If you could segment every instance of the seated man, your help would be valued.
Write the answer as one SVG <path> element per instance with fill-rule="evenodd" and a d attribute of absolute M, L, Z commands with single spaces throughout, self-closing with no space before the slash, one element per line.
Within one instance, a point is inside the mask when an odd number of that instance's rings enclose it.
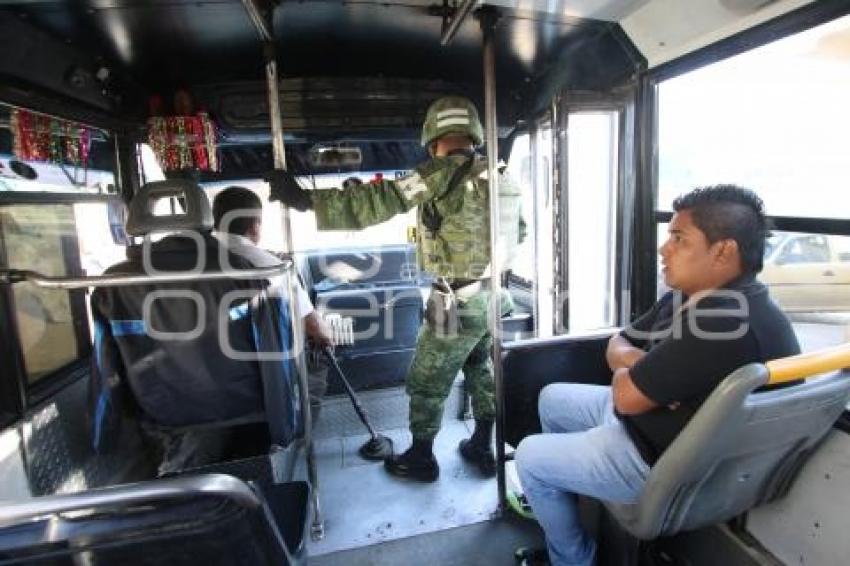
<path fill-rule="evenodd" d="M 799 353 L 799 346 L 789 321 L 769 297 L 767 288 L 754 278 L 761 269 L 768 229 L 761 200 L 752 192 L 730 184 L 698 189 L 676 199 L 668 239 L 660 248 L 665 282 L 672 289 L 647 312 L 609 341 L 606 358 L 613 375 L 612 386 L 557 384 L 546 386 L 539 398 L 539 413 L 544 433 L 525 438 L 516 451 L 517 470 L 526 496 L 546 534 L 548 554 L 553 565 L 592 565 L 595 559 L 596 545 L 579 524 L 576 501 L 577 493 L 612 502 L 632 503 L 637 500 L 651 468 L 718 384 L 732 371 L 751 362 L 762 362 Z"/>
<path fill-rule="evenodd" d="M 280 312 L 283 301 L 261 292 L 268 284 L 259 280 L 226 278 L 179 281 L 186 272 L 215 273 L 227 268 L 248 269 L 254 264 L 232 252 L 222 253 L 222 244 L 212 235 L 213 215 L 206 196 L 194 182 L 176 179 L 149 183 L 140 188 L 131 203 L 127 221 L 128 233 L 147 242 L 127 249 L 127 259 L 108 268 L 106 275 L 146 276 L 131 285 L 99 285 L 91 294 L 94 351 L 89 389 L 89 411 L 92 448 L 98 453 L 107 453 L 122 441 L 122 423 L 138 425 L 157 453 L 159 475 L 168 474 L 266 450 L 269 442 L 286 447 L 300 435 L 300 404 L 296 372 L 290 356 L 291 336 L 288 313 Z M 262 363 L 231 354 L 225 344 L 237 352 L 270 352 L 283 354 L 280 363 Z M 157 201 L 179 198 L 184 204 L 180 213 L 158 214 Z M 156 273 L 173 274 L 177 279 L 150 279 Z M 164 233 L 168 235 L 153 242 L 152 235 Z M 222 318 L 221 307 L 230 309 Z M 259 425 L 266 434 L 256 434 Z"/>
<path fill-rule="evenodd" d="M 231 186 L 216 195 L 213 204 L 213 214 L 216 231 L 215 236 L 229 251 L 247 260 L 256 267 L 272 266 L 280 263 L 280 258 L 274 254 L 258 247 L 262 224 L 262 204 L 260 198 L 253 192 L 243 187 Z M 298 311 L 304 322 L 306 335 L 318 350 L 333 345 L 330 330 L 313 306 L 303 287 L 298 283 L 297 288 Z M 308 356 L 308 387 L 310 396 L 312 419 L 314 424 L 321 408 L 321 400 L 327 389 L 327 378 L 328 366 L 319 355 Z M 276 276 L 270 279 L 270 285 L 282 287 L 286 285 L 285 276 Z M 288 294 L 288 289 L 284 289 L 284 294 Z"/>

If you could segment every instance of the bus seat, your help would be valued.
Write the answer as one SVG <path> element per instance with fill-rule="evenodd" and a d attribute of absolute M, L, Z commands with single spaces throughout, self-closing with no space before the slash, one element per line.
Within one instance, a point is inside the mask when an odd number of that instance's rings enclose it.
<path fill-rule="evenodd" d="M 605 360 L 607 344 L 614 329 L 605 329 L 579 336 L 560 336 L 517 341 L 503 344 L 502 359 L 505 407 L 505 441 L 516 447 L 524 437 L 542 432 L 537 408 L 540 391 L 550 383 L 563 382 L 611 385 L 612 374 Z"/>
<path fill-rule="evenodd" d="M 623 529 L 639 539 L 648 540 L 729 520 L 754 507 L 785 495 L 802 466 L 844 410 L 850 398 L 850 369 L 850 349 L 849 344 L 761 364 L 749 364 L 730 374 L 714 391 L 652 469 L 639 501 L 634 505 L 604 504 Z M 785 388 L 757 391 L 762 386 L 789 383 Z M 791 386 L 793 380 L 807 379 Z"/>
<path fill-rule="evenodd" d="M 134 484 L 120 485 L 70 494 L 46 496 L 3 505 L 0 509 L 0 561 L 4 564 L 119 564 L 128 566 L 162 564 L 175 566 L 201 564 L 292 565 L 306 563 L 306 552 L 304 542 L 308 512 L 309 486 L 304 482 L 292 482 L 259 488 L 228 475 L 209 474 L 156 480 Z"/>
<path fill-rule="evenodd" d="M 93 376 L 93 405 L 96 416 L 93 432 L 95 449 L 105 432 L 97 423 L 99 411 L 116 406 L 121 396 L 110 391 L 118 375 L 124 379 L 145 421 L 163 429 L 217 428 L 266 421 L 273 443 L 284 448 L 303 431 L 297 373 L 290 351 L 292 337 L 286 300 L 265 294 L 266 280 L 221 279 L 97 288 L 92 295 L 91 306 L 95 323 L 96 360 Z M 128 250 L 128 260 L 109 268 L 106 273 L 145 274 L 146 255 L 155 272 L 218 271 L 222 270 L 219 243 L 211 234 L 213 224 L 210 203 L 200 187 L 186 180 L 168 180 L 144 185 L 130 204 L 126 230 L 133 236 L 148 236 L 157 232 L 175 232 L 150 245 L 149 252 L 137 249 Z M 166 216 L 153 214 L 152 203 L 162 198 L 177 198 L 184 210 Z M 235 270 L 254 267 L 242 258 L 229 253 L 224 256 Z M 225 342 L 241 356 L 231 356 L 222 349 Z M 150 302 L 153 293 L 171 293 Z M 273 353 L 256 360 L 256 352 Z M 232 303 L 227 294 L 240 293 Z M 182 336 L 157 334 L 181 332 Z"/>

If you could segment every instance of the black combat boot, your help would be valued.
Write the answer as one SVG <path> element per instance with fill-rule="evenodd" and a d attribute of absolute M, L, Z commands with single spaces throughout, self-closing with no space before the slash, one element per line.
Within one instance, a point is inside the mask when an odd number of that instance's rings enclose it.
<path fill-rule="evenodd" d="M 476 465 L 481 473 L 484 477 L 493 477 L 496 473 L 496 466 L 495 457 L 492 448 L 492 434 L 494 422 L 493 420 L 476 419 L 475 429 L 470 439 L 462 440 L 459 445 L 459 450 L 463 458 L 467 461 Z"/>
<path fill-rule="evenodd" d="M 423 482 L 435 482 L 439 476 L 439 466 L 432 452 L 433 440 L 424 440 L 414 439 L 411 447 L 401 455 L 393 455 L 384 461 L 385 468 L 391 475 Z"/>

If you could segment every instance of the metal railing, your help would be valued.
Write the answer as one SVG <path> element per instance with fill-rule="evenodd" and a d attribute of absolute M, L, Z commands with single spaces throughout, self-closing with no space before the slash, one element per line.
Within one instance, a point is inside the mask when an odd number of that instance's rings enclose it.
<path fill-rule="evenodd" d="M 0 283 L 12 284 L 22 282 L 30 282 L 41 288 L 71 290 L 95 287 L 114 287 L 140 285 L 221 280 L 231 279 L 260 280 L 281 275 L 290 270 L 293 264 L 291 260 L 285 260 L 277 265 L 247 269 L 230 269 L 221 271 L 205 272 L 184 271 L 172 273 L 141 274 L 121 273 L 93 276 L 48 276 L 32 270 L 18 270 L 14 269 L 0 270 Z"/>

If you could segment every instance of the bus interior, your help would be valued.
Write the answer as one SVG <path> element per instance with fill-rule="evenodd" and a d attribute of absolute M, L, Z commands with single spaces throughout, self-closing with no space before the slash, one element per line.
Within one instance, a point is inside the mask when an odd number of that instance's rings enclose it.
<path fill-rule="evenodd" d="M 850 343 L 850 201 L 843 192 L 850 178 L 846 133 L 850 128 L 850 3 L 845 0 L 559 0 L 526 2 L 502 0 L 89 0 L 78 2 L 12 0 L 0 3 L 0 497 L 0 564 L 514 564 L 516 548 L 544 546 L 543 531 L 507 507 L 507 493 L 520 489 L 511 454 L 522 437 L 540 430 L 536 397 L 546 383 L 577 380 L 610 384 L 603 348 L 609 335 L 649 308 L 664 290 L 658 257 L 676 196 L 696 187 L 731 182 L 751 188 L 763 199 L 774 228 L 761 277 L 792 322 L 804 353 Z M 261 247 L 280 255 L 288 281 L 303 285 L 319 314 L 348 320 L 353 341 L 334 354 L 375 430 L 401 450 L 410 443 L 406 380 L 433 277 L 417 269 L 413 211 L 360 231 L 318 231 L 313 214 L 286 209 L 271 199 L 266 173 L 284 166 L 312 191 L 402 177 L 429 156 L 419 140 L 427 106 L 450 93 L 472 99 L 487 127 L 484 154 L 519 183 L 529 234 L 499 282 L 512 296 L 515 309 L 496 325 L 498 477 L 482 479 L 456 452 L 474 424 L 462 373 L 451 387 L 435 449 L 443 474 L 433 485 L 403 482 L 357 452 L 370 437 L 333 367 L 326 367 L 328 388 L 312 421 L 304 383 L 259 421 L 230 423 L 230 456 L 219 463 L 157 478 L 158 453 L 140 424 L 139 407 L 122 416 L 120 433 L 109 450 L 94 450 L 89 400 L 100 330 L 93 309 L 115 282 L 109 268 L 127 260 L 150 234 L 196 226 L 188 196 L 156 186 L 199 186 L 209 202 L 226 186 L 245 186 L 263 199 Z M 850 502 L 850 418 L 845 407 L 850 390 L 844 354 L 824 365 L 833 371 L 789 405 L 781 394 L 755 402 L 770 406 L 773 431 L 743 432 L 756 421 L 750 405 L 734 408 L 738 447 L 699 446 L 716 461 L 690 471 L 686 445 L 657 481 L 667 507 L 657 516 L 641 508 L 642 531 L 599 502 L 582 500 L 583 518 L 600 541 L 599 564 L 844 564 L 850 548 L 841 519 Z M 181 282 L 157 271 L 140 289 L 179 288 Z M 134 200 L 159 199 L 140 229 L 134 217 Z M 222 292 L 251 285 L 208 278 Z M 291 432 L 267 426 L 273 418 L 294 419 Z M 209 360 L 169 360 L 167 367 L 213 363 Z M 171 127 L 171 146 L 158 134 Z M 296 346 L 304 334 L 292 327 Z"/>

